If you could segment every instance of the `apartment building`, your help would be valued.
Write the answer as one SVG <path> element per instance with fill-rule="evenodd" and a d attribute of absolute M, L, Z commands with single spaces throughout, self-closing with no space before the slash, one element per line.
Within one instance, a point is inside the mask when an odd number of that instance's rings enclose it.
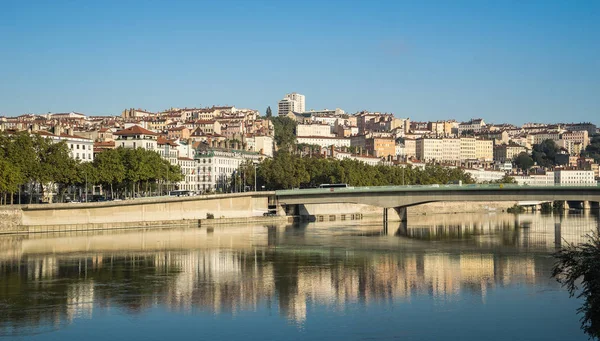
<path fill-rule="evenodd" d="M 224 191 L 230 190 L 229 184 L 234 174 L 239 168 L 240 165 L 248 161 L 257 164 L 263 160 L 266 156 L 257 153 L 235 150 L 237 151 L 222 149 L 208 148 L 203 150 L 198 150 L 195 156 L 197 163 L 198 170 L 197 189 L 199 191 L 207 192 L 219 190 Z"/>
<path fill-rule="evenodd" d="M 313 124 L 298 124 L 296 130 L 296 136 L 316 136 L 329 137 L 333 137 L 332 130 L 331 126 L 327 124 L 320 124 L 317 123 Z"/>
<path fill-rule="evenodd" d="M 157 150 L 157 140 L 158 134 L 146 129 L 136 125 L 119 131 L 112 134 L 116 137 L 116 147 L 131 148 L 141 148 L 149 150 Z"/>
<path fill-rule="evenodd" d="M 290 112 L 302 113 L 305 112 L 305 96 L 294 92 L 289 94 L 286 94 L 284 98 L 278 102 L 278 115 L 286 115 Z"/>
<path fill-rule="evenodd" d="M 493 161 L 501 163 L 508 162 L 512 162 L 513 159 L 521 153 L 527 151 L 525 147 L 514 143 L 509 144 L 504 144 L 494 147 L 493 152 Z"/>
<path fill-rule="evenodd" d="M 594 177 L 594 171 L 590 170 L 563 169 L 562 169 L 554 170 L 554 183 L 558 185 L 566 185 L 564 186 L 573 185 L 585 185 L 594 186 L 598 184 Z"/>

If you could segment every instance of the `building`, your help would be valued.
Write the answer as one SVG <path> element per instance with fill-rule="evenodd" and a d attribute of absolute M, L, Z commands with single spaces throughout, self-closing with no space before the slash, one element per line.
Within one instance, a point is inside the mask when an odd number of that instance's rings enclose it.
<path fill-rule="evenodd" d="M 458 134 L 461 135 L 464 133 L 478 133 L 485 128 L 486 124 L 485 124 L 484 120 L 479 118 L 480 119 L 473 119 L 467 122 L 460 123 L 458 126 Z"/>
<path fill-rule="evenodd" d="M 594 177 L 594 171 L 590 170 L 563 169 L 562 169 L 554 170 L 554 183 L 557 185 L 575 185 L 579 186 L 584 185 L 596 186 L 597 182 Z"/>
<path fill-rule="evenodd" d="M 477 160 L 484 161 L 493 161 L 493 150 L 494 142 L 491 140 L 487 140 L 477 139 L 475 142 L 475 156 Z"/>
<path fill-rule="evenodd" d="M 327 124 L 320 124 L 317 123 L 313 124 L 298 124 L 296 128 L 296 136 L 316 136 L 329 137 L 333 137 L 333 134 L 331 132 L 331 126 Z"/>
<path fill-rule="evenodd" d="M 365 140 L 365 149 L 368 151 L 370 155 L 381 158 L 382 157 L 395 156 L 396 154 L 395 139 L 391 138 L 386 138 L 372 137 Z M 347 139 L 342 139 L 347 141 Z"/>
<path fill-rule="evenodd" d="M 550 171 L 546 172 L 533 173 L 526 175 L 511 175 L 519 185 L 540 186 L 553 186 L 555 182 L 555 173 Z"/>
<path fill-rule="evenodd" d="M 141 148 L 153 151 L 157 149 L 157 140 L 158 134 L 146 129 L 136 125 L 113 133 L 114 136 L 116 136 L 116 146 L 126 148 Z"/>
<path fill-rule="evenodd" d="M 493 152 L 493 161 L 501 163 L 508 162 L 512 162 L 514 158 L 523 152 L 527 151 L 525 147 L 514 143 L 509 144 L 504 144 L 494 147 Z"/>
<path fill-rule="evenodd" d="M 566 141 L 570 141 L 574 143 L 579 143 L 581 147 L 578 149 L 584 149 L 588 146 L 590 142 L 589 138 L 589 134 L 587 130 L 582 130 L 578 131 L 571 131 L 561 134 L 560 139 Z"/>
<path fill-rule="evenodd" d="M 198 173 L 197 184 L 197 191 L 208 192 L 218 191 L 225 192 L 233 191 L 230 184 L 232 178 L 238 170 L 240 165 L 248 161 L 258 165 L 266 156 L 253 152 L 249 152 L 237 150 L 231 150 L 216 148 L 206 148 L 196 150 L 195 158 L 197 161 Z"/>
<path fill-rule="evenodd" d="M 183 177 L 182 181 L 178 182 L 176 185 L 178 190 L 198 191 L 199 183 L 198 184 L 197 164 L 197 160 L 191 158 L 183 157 L 177 157 L 177 163 L 180 167 Z"/>
<path fill-rule="evenodd" d="M 50 139 L 54 143 L 65 142 L 69 150 L 71 158 L 85 162 L 92 162 L 94 159 L 94 144 L 93 140 L 79 136 L 73 135 L 67 133 L 57 132 L 57 134 L 53 134 L 46 131 L 38 131 L 37 134 L 43 137 Z"/>
<path fill-rule="evenodd" d="M 348 138 L 331 137 L 317 136 L 297 136 L 297 143 L 299 144 L 318 145 L 322 147 L 328 147 L 333 146 L 337 148 L 346 147 L 351 147 L 351 140 Z"/>
<path fill-rule="evenodd" d="M 545 141 L 548 140 L 558 141 L 560 139 L 560 135 L 559 132 L 545 131 L 540 132 L 529 135 L 532 136 L 532 141 L 530 141 L 532 145 L 540 144 Z"/>
<path fill-rule="evenodd" d="M 476 183 L 487 183 L 496 181 L 501 179 L 505 176 L 506 172 L 502 171 L 495 170 L 481 169 L 465 169 L 464 171 L 470 175 L 474 179 Z"/>
<path fill-rule="evenodd" d="M 301 113 L 305 112 L 305 96 L 294 92 L 286 95 L 282 100 L 279 101 L 278 106 L 278 115 L 286 115 L 290 112 L 294 112 Z"/>
<path fill-rule="evenodd" d="M 191 134 L 190 129 L 184 126 L 177 126 L 179 127 L 170 128 L 167 132 L 169 140 L 170 139 L 189 139 Z"/>

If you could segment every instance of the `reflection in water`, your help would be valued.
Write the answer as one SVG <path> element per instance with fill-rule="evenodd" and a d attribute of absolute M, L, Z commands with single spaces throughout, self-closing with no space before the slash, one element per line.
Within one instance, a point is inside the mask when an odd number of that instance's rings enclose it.
<path fill-rule="evenodd" d="M 118 308 L 128 314 L 138 314 L 158 305 L 172 311 L 188 313 L 207 311 L 217 315 L 253 311 L 263 304 L 296 323 L 304 323 L 311 306 L 323 306 L 338 311 L 349 305 L 368 306 L 375 302 L 409 302 L 417 297 L 427 296 L 436 301 L 454 300 L 466 294 L 475 296 L 485 303 L 489 290 L 517 285 L 559 287 L 550 278 L 553 262 L 548 252 L 554 250 L 557 242 L 577 242 L 582 235 L 598 227 L 595 216 L 555 216 L 498 214 L 491 216 L 465 215 L 447 215 L 435 217 L 412 217 L 407 226 L 400 226 L 401 233 L 381 233 L 381 225 L 342 226 L 322 224 L 303 226 L 216 227 L 212 229 L 182 229 L 110 232 L 87 234 L 8 236 L 0 237 L 0 333 L 4 335 L 22 334 L 56 328 L 77 318 L 92 318 L 96 309 Z"/>

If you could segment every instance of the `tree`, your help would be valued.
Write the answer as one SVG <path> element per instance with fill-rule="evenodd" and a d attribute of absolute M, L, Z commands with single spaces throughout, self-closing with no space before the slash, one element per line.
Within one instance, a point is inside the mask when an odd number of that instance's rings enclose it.
<path fill-rule="evenodd" d="M 272 117 L 271 120 L 274 126 L 274 138 L 277 146 L 281 149 L 291 150 L 296 142 L 296 136 L 295 134 L 297 125 L 296 121 L 295 121 L 288 117 L 283 116 L 281 117 Z"/>
<path fill-rule="evenodd" d="M 535 163 L 539 166 L 548 168 L 552 167 L 557 164 L 556 156 L 560 151 L 560 149 L 553 140 L 547 139 L 541 143 L 533 146 L 532 154 L 532 158 Z"/>
<path fill-rule="evenodd" d="M 517 167 L 524 171 L 526 171 L 530 169 L 534 164 L 534 162 L 532 158 L 525 152 L 521 153 L 515 157 L 514 162 Z"/>
<path fill-rule="evenodd" d="M 596 234 L 589 236 L 589 241 L 579 245 L 568 244 L 556 253 L 554 255 L 557 260 L 553 270 L 552 276 L 567 289 L 571 298 L 577 294 L 577 298 L 583 298 L 585 303 L 576 311 L 583 315 L 580 320 L 582 329 L 592 338 L 600 338 L 600 237 Z"/>
<path fill-rule="evenodd" d="M 493 183 L 504 184 L 516 184 L 517 182 L 514 177 L 512 177 L 508 175 L 504 175 L 501 179 L 493 181 Z"/>
<path fill-rule="evenodd" d="M 119 150 L 108 150 L 101 153 L 97 154 L 94 160 L 94 167 L 96 168 L 98 176 L 98 182 L 103 185 L 110 188 L 111 198 L 115 198 L 114 191 L 114 187 L 124 181 L 126 172 Z"/>
<path fill-rule="evenodd" d="M 266 116 L 267 118 L 271 118 L 272 116 L 272 111 L 269 105 L 266 110 Z"/>

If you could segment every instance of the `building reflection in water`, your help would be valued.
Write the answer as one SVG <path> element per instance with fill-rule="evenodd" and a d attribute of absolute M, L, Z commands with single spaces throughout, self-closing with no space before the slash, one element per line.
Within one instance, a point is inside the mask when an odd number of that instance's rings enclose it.
<path fill-rule="evenodd" d="M 556 216 L 499 214 L 485 217 L 475 215 L 461 216 L 416 217 L 403 228 L 402 236 L 369 233 L 378 225 L 355 225 L 342 229 L 339 225 L 224 227 L 210 229 L 182 229 L 108 232 L 91 234 L 6 236 L 0 238 L 0 329 L 2 334 L 14 334 L 48 325 L 58 327 L 77 318 L 91 318 L 97 308 L 119 309 L 128 314 L 137 314 L 157 306 L 183 313 L 205 311 L 217 314 L 230 314 L 267 307 L 298 323 L 303 323 L 311 307 L 324 306 L 338 311 L 355 304 L 367 306 L 372 303 L 401 304 L 418 296 L 427 295 L 440 302 L 450 301 L 465 293 L 479 296 L 484 304 L 488 292 L 496 287 L 540 282 L 557 288 L 550 276 L 553 260 L 549 255 L 559 243 L 585 241 L 584 235 L 598 228 L 598 218 L 592 215 Z"/>

